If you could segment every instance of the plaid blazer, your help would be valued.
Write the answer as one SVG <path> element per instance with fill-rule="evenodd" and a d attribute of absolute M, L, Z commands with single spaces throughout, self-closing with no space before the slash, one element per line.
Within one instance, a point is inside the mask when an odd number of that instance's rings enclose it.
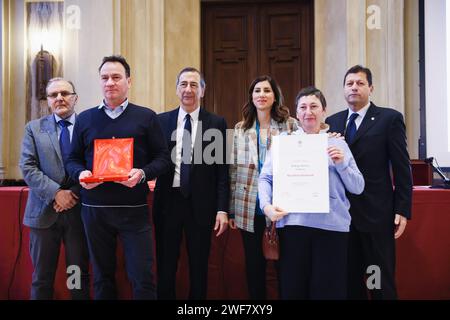
<path fill-rule="evenodd" d="M 259 175 L 258 168 L 258 151 L 256 125 L 255 121 L 251 128 L 245 131 L 242 128 L 243 122 L 241 121 L 235 125 L 233 136 L 233 142 L 229 169 L 230 179 L 230 218 L 234 218 L 238 228 L 250 232 L 254 232 L 254 219 L 256 202 L 258 190 L 258 179 Z M 271 141 L 271 137 L 285 131 L 289 133 L 298 129 L 297 121 L 291 117 L 285 122 L 279 123 L 271 119 L 267 150 L 270 149 Z"/>

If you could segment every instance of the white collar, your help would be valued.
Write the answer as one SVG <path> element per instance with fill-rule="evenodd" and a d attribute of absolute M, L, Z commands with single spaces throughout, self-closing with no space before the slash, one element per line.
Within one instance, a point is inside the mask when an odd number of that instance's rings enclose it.
<path fill-rule="evenodd" d="M 193 121 L 198 121 L 199 117 L 200 107 L 197 107 L 193 112 L 189 113 Z M 179 110 L 178 119 L 182 121 L 183 121 L 187 113 L 180 105 Z"/>
<path fill-rule="evenodd" d="M 353 113 L 357 113 L 361 118 L 362 119 L 363 119 L 367 112 L 369 107 L 370 107 L 370 100 L 367 105 L 366 105 L 358 111 L 356 112 L 352 111 L 352 110 L 349 106 L 348 111 L 349 111 L 348 114 L 347 121 Z"/>
<path fill-rule="evenodd" d="M 99 105 L 98 109 L 106 108 L 107 109 L 111 111 L 113 111 L 113 109 L 107 105 L 104 99 L 103 99 L 101 104 Z M 126 100 L 119 106 L 114 109 L 123 108 L 121 109 L 125 110 L 129 103 L 128 99 L 124 99 Z"/>
<path fill-rule="evenodd" d="M 57 123 L 62 120 L 64 120 L 70 122 L 73 126 L 75 122 L 75 117 L 76 117 L 75 113 L 76 112 L 72 113 L 72 115 L 64 119 L 55 114 L 54 113 L 54 117 L 56 122 Z"/>
<path fill-rule="evenodd" d="M 319 133 L 326 133 L 328 132 L 330 127 L 329 125 L 325 123 L 321 123 L 320 125 L 320 129 Z M 306 134 L 306 133 L 300 125 L 297 130 L 293 131 L 291 134 L 295 135 Z"/>

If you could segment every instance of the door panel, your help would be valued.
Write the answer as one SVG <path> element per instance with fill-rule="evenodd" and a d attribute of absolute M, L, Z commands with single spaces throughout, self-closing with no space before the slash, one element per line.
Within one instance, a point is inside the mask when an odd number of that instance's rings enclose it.
<path fill-rule="evenodd" d="M 255 26 L 256 10 L 255 6 L 239 6 L 219 5 L 215 4 L 202 12 L 203 48 L 202 63 L 207 85 L 204 101 L 205 108 L 225 117 L 229 128 L 240 120 L 240 110 L 245 102 L 248 83 L 257 74 L 257 66 L 255 62 L 257 54 L 257 44 Z"/>
<path fill-rule="evenodd" d="M 282 90 L 285 98 L 285 104 L 291 109 L 291 115 L 295 116 L 294 98 L 299 89 L 305 86 L 313 84 L 313 5 L 312 0 L 285 2 L 254 2 L 243 5 L 238 2 L 230 1 L 226 4 L 219 4 L 212 2 L 202 2 L 202 69 L 205 75 L 207 86 L 204 101 L 205 108 L 225 117 L 227 121 L 228 127 L 233 127 L 241 118 L 241 109 L 247 100 L 248 88 L 252 80 L 259 75 L 268 74 L 275 78 Z"/>
<path fill-rule="evenodd" d="M 246 57 L 242 57 L 234 59 L 222 59 L 218 58 L 214 61 L 213 74 L 217 80 L 213 82 L 213 95 L 211 95 L 214 108 L 214 112 L 225 117 L 227 121 L 228 127 L 233 127 L 236 123 L 240 121 L 240 117 L 239 106 L 244 106 L 248 82 L 247 76 L 250 72 L 248 66 L 248 61 Z"/>
<path fill-rule="evenodd" d="M 291 111 L 291 115 L 295 116 L 295 97 L 300 88 L 312 84 L 312 70 L 313 66 L 312 59 L 312 33 L 308 33 L 308 30 L 302 30 L 312 22 L 312 15 L 302 14 L 309 11 L 307 6 L 300 2 L 281 5 L 269 4 L 262 6 L 260 12 L 261 48 L 260 52 L 261 58 L 261 65 L 260 72 L 269 74 L 276 79 L 282 90 L 285 99 L 285 103 Z M 303 50 L 306 54 L 301 59 Z M 302 20 L 307 19 L 308 23 Z"/>

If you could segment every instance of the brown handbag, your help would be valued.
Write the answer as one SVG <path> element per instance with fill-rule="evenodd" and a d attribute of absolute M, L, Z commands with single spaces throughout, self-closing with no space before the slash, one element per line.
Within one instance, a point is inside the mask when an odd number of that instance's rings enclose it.
<path fill-rule="evenodd" d="M 279 258 L 279 240 L 278 235 L 276 229 L 276 224 L 272 222 L 270 226 L 265 228 L 263 236 L 262 243 L 263 254 L 266 260 L 278 260 Z"/>

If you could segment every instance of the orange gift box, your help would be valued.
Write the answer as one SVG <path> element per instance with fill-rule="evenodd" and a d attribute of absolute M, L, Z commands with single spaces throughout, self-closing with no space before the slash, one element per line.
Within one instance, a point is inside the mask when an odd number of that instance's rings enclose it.
<path fill-rule="evenodd" d="M 134 138 L 114 138 L 110 139 L 94 139 L 94 155 L 92 176 L 80 179 L 81 182 L 92 183 L 110 181 L 125 181 L 129 179 L 128 174 L 133 167 L 133 152 Z"/>

